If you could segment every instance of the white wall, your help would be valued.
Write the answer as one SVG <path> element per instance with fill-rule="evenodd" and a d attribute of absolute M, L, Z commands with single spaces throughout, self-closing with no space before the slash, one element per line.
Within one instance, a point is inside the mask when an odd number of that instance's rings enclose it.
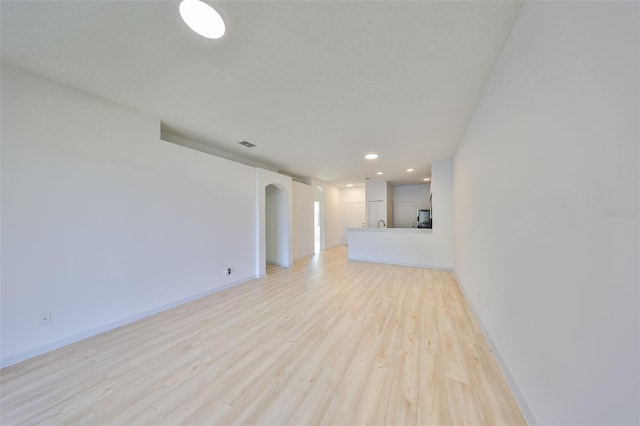
<path fill-rule="evenodd" d="M 293 189 L 293 258 L 296 259 L 315 254 L 314 253 L 314 190 L 312 186 L 294 181 L 292 189 Z"/>
<path fill-rule="evenodd" d="M 441 160 L 432 162 L 432 180 L 431 184 L 432 196 L 432 204 L 433 236 L 435 243 L 438 248 L 434 258 L 434 264 L 441 268 L 454 269 L 454 206 L 453 183 L 453 160 Z"/>
<path fill-rule="evenodd" d="M 361 223 L 366 224 L 366 207 L 365 186 L 360 187 L 342 188 L 340 191 L 342 206 L 343 204 L 343 220 L 341 237 L 341 245 L 347 245 L 347 229 L 349 225 L 347 222 L 348 211 L 352 213 L 353 226 L 361 227 Z"/>
<path fill-rule="evenodd" d="M 253 168 L 159 140 L 160 122 L 117 105 L 9 66 L 2 65 L 2 90 L 1 121 L 2 155 L 1 362 L 6 365 L 179 303 L 183 301 L 255 276 L 255 177 Z M 45 312 L 52 312 L 52 325 L 39 327 L 39 315 Z M 232 275 L 226 276 L 226 267 L 234 269 Z"/>
<path fill-rule="evenodd" d="M 421 209 L 429 209 L 430 184 L 403 185 L 393 186 L 393 198 L 394 202 L 414 201 L 416 205 L 416 210 Z"/>
<path fill-rule="evenodd" d="M 364 185 L 360 187 L 343 188 L 339 191 L 341 192 L 341 199 L 343 203 L 357 202 L 364 203 L 366 200 L 365 194 L 365 190 Z"/>
<path fill-rule="evenodd" d="M 387 199 L 387 181 L 366 181 L 365 184 L 365 197 L 367 202 L 372 201 L 382 201 L 386 203 Z"/>
<path fill-rule="evenodd" d="M 527 407 L 528 418 L 541 424 L 640 424 L 639 281 L 639 117 L 639 4 L 635 2 L 525 2 L 506 46 L 455 157 L 455 208 L 456 254 L 455 271 Z M 438 205 L 434 205 L 434 233 L 437 226 Z"/>
<path fill-rule="evenodd" d="M 393 187 L 394 221 L 394 226 L 397 227 L 411 228 L 416 226 L 417 210 L 422 209 L 429 209 L 430 184 L 418 184 L 414 185 L 399 185 Z"/>
<path fill-rule="evenodd" d="M 387 181 L 386 188 L 386 211 L 387 215 L 386 222 L 387 227 L 391 228 L 395 227 L 394 222 L 393 189 L 392 185 Z"/>
<path fill-rule="evenodd" d="M 386 227 L 393 227 L 393 193 L 391 185 L 386 181 L 366 181 L 365 185 L 366 211 L 367 218 L 366 227 L 378 227 L 380 220 L 384 221 Z"/>

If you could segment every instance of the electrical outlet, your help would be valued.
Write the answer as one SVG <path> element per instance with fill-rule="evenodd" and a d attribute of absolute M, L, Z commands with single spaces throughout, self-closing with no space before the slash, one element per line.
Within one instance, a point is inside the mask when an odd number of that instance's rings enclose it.
<path fill-rule="evenodd" d="M 232 271 L 232 270 L 231 268 L 227 268 L 227 275 L 231 275 Z"/>
<path fill-rule="evenodd" d="M 47 312 L 40 315 L 40 326 L 46 325 L 50 325 L 51 323 L 51 312 Z"/>

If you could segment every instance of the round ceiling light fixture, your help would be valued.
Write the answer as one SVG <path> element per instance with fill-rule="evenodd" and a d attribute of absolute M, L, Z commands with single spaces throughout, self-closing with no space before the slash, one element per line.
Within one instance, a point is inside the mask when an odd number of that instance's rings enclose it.
<path fill-rule="evenodd" d="M 201 36 L 211 39 L 217 39 L 223 36 L 226 28 L 223 20 L 219 13 L 209 4 L 200 0 L 182 0 L 179 6 L 179 11 L 182 18 L 188 27 Z"/>
<path fill-rule="evenodd" d="M 377 159 L 378 157 L 378 155 L 374 153 L 372 153 L 365 155 L 365 158 L 369 160 Z"/>
<path fill-rule="evenodd" d="M 377 175 L 383 175 L 383 172 L 377 172 Z"/>
<path fill-rule="evenodd" d="M 350 184 L 345 185 L 348 187 L 353 187 L 354 185 L 350 183 Z"/>
<path fill-rule="evenodd" d="M 410 168 L 405 171 L 409 172 L 413 172 L 415 170 L 412 168 Z"/>

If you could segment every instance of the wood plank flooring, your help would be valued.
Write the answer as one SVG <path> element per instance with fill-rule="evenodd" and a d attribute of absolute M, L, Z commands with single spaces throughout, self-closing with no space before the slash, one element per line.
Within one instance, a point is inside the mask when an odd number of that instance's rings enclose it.
<path fill-rule="evenodd" d="M 76 424 L 169 425 L 188 424 L 341 425 L 461 425 L 526 424 L 512 394 L 452 274 L 446 271 L 348 261 L 345 246 L 296 262 L 292 268 L 269 267 L 269 276 L 240 285 L 98 336 L 1 370 L 0 424 L 7 425 L 32 424 Z"/>

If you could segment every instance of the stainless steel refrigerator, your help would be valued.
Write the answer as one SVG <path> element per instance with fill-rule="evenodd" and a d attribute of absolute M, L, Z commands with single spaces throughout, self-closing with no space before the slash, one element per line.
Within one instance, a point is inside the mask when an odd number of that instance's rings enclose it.
<path fill-rule="evenodd" d="M 423 228 L 432 229 L 432 224 L 431 211 L 429 210 L 418 210 L 417 213 L 417 228 Z"/>

